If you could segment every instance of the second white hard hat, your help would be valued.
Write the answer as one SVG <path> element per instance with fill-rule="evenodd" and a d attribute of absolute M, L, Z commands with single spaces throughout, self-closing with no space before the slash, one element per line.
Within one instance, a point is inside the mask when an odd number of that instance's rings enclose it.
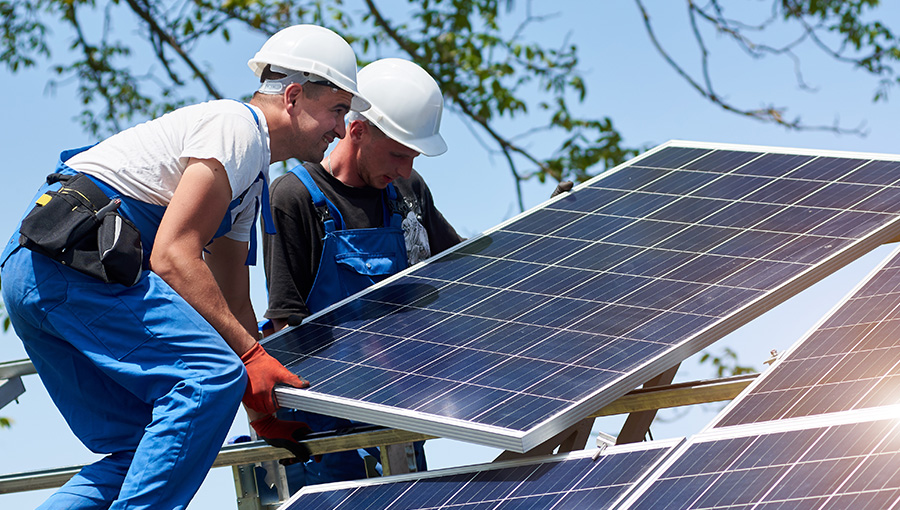
<path fill-rule="evenodd" d="M 256 76 L 260 76 L 267 65 L 311 74 L 312 81 L 318 81 L 316 77 L 322 78 L 353 95 L 351 110 L 362 111 L 369 107 L 369 103 L 357 88 L 357 65 L 355 53 L 348 43 L 336 33 L 322 26 L 302 24 L 282 29 L 268 39 L 248 64 Z"/>
<path fill-rule="evenodd" d="M 443 106 L 443 98 L 439 87 L 434 79 L 423 69 L 413 62 L 396 58 L 388 58 L 374 61 L 359 71 L 358 78 L 359 91 L 371 102 L 371 108 L 360 113 L 392 139 L 427 156 L 435 156 L 446 152 L 447 146 L 439 132 Z"/>

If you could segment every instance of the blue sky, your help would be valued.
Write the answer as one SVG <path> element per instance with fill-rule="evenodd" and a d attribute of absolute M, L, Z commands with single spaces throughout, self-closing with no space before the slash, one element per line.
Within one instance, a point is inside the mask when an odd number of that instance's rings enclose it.
<path fill-rule="evenodd" d="M 729 114 L 701 98 L 667 66 L 651 46 L 633 2 L 562 2 L 553 3 L 559 13 L 533 34 L 554 47 L 566 38 L 578 45 L 588 90 L 586 102 L 578 108 L 584 116 L 610 116 L 629 146 L 653 146 L 671 139 L 873 153 L 900 153 L 897 136 L 900 102 L 871 103 L 875 80 L 861 72 L 834 63 L 810 51 L 802 50 L 803 77 L 816 92 L 798 91 L 791 61 L 752 61 L 737 50 L 724 49 L 722 37 L 710 36 L 715 81 L 719 92 L 735 103 L 748 107 L 789 104 L 788 119 L 800 114 L 810 124 L 832 124 L 836 119 L 850 128 L 864 123 L 868 136 L 839 136 L 822 132 L 793 132 Z M 4 119 L 0 141 L 6 164 L 0 209 L 0 235 L 9 235 L 42 178 L 51 171 L 60 150 L 94 142 L 73 119 L 79 110 L 72 83 L 48 92 L 49 65 L 14 75 L 0 70 Z M 451 149 L 438 158 L 419 158 L 415 165 L 430 184 L 438 207 L 463 235 L 472 236 L 517 214 L 513 185 L 503 159 L 483 150 L 468 128 L 449 112 L 445 112 L 442 131 Z M 726 345 L 738 351 L 742 362 L 759 368 L 771 349 L 785 350 L 822 316 L 891 250 L 885 245 L 720 341 L 714 351 Z M 0 415 L 13 419 L 13 429 L 0 429 L 0 474 L 86 463 L 95 458 L 73 437 L 34 375 L 25 379 L 27 391 L 18 403 L 0 410 Z M 245 64 L 262 42 L 262 38 L 242 38 L 224 51 L 212 47 L 205 55 L 213 76 L 225 94 L 236 97 L 252 91 L 255 79 Z M 696 53 L 680 2 L 654 2 L 649 12 L 660 23 L 658 36 L 689 70 L 697 69 Z M 446 440 L 428 442 L 429 465 L 433 468 L 489 461 L 497 451 Z M 230 469 L 213 469 L 191 508 L 235 507 Z M 696 410 L 677 420 L 678 412 L 660 413 L 670 421 L 653 426 L 655 438 L 690 435 L 713 417 L 713 411 Z M 48 496 L 47 490 L 0 496 L 3 508 L 32 508 Z M 0 336 L 0 361 L 25 358 L 20 342 L 12 333 Z M 534 183 L 524 186 L 526 207 L 537 205 L 548 197 L 554 185 Z M 709 369 L 688 361 L 677 376 L 681 381 L 709 377 Z M 265 296 L 261 271 L 253 271 L 254 303 L 259 314 L 265 309 Z M 615 434 L 621 418 L 599 421 L 595 429 Z M 883 8 L 882 20 L 900 20 L 900 6 Z M 235 421 L 234 434 L 247 430 L 242 412 Z M 539 137 L 523 142 L 538 150 L 548 144 Z"/>

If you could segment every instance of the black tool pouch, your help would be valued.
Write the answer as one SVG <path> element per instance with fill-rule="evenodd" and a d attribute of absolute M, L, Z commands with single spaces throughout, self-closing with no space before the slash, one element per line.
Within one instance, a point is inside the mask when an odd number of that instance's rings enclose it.
<path fill-rule="evenodd" d="M 141 276 L 143 256 L 139 232 L 135 226 L 116 212 L 120 199 L 111 200 L 84 174 L 71 175 L 51 174 L 47 179 L 50 184 L 61 181 L 63 185 L 58 191 L 50 191 L 39 197 L 37 204 L 22 221 L 19 242 L 21 246 L 42 254 L 83 273 L 108 283 L 118 283 L 128 286 L 134 285 Z"/>

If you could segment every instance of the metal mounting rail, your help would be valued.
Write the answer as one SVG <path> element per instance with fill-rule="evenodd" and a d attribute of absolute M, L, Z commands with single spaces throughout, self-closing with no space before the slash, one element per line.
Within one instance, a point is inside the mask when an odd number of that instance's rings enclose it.
<path fill-rule="evenodd" d="M 754 380 L 758 374 L 746 375 L 719 379 L 688 382 L 633 390 L 595 413 L 593 417 L 728 400 L 732 399 Z M 381 446 L 433 439 L 434 436 L 388 428 L 373 427 L 360 431 L 342 434 L 325 435 L 302 442 L 309 448 L 311 455 L 315 455 L 375 446 Z M 0 475 L 0 494 L 59 487 L 77 473 L 83 465 Z M 261 441 L 223 446 L 212 467 L 236 466 L 293 457 L 288 450 L 272 447 Z M 11 363 L 1 363 L 0 370 L 8 367 Z"/>
<path fill-rule="evenodd" d="M 0 362 L 0 379 L 10 379 L 21 376 L 35 374 L 36 371 L 31 361 L 27 359 L 12 361 Z"/>
<path fill-rule="evenodd" d="M 332 435 L 304 441 L 313 455 L 328 453 L 378 445 L 385 445 L 434 439 L 433 436 L 387 428 L 373 428 L 374 430 L 338 435 Z M 83 464 L 74 466 L 0 475 L 0 494 L 28 491 L 60 487 L 83 468 Z M 270 446 L 261 440 L 224 446 L 211 467 L 225 467 L 290 458 L 294 456 L 287 450 Z"/>

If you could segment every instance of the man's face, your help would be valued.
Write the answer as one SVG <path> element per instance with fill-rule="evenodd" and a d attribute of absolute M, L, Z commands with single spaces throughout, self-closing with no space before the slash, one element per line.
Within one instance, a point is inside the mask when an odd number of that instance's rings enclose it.
<path fill-rule="evenodd" d="M 409 178 L 412 171 L 414 158 L 420 153 L 393 140 L 379 131 L 374 126 L 370 126 L 361 141 L 357 165 L 358 177 L 368 186 L 379 189 L 383 189 L 391 182 L 399 178 Z"/>
<path fill-rule="evenodd" d="M 348 113 L 352 97 L 350 93 L 342 90 L 312 83 L 308 83 L 303 86 L 316 88 L 299 93 L 295 99 L 293 118 L 295 137 L 294 143 L 293 156 L 302 161 L 316 162 L 321 160 L 330 143 L 336 138 L 343 138 L 346 132 L 344 122 L 344 116 Z"/>

